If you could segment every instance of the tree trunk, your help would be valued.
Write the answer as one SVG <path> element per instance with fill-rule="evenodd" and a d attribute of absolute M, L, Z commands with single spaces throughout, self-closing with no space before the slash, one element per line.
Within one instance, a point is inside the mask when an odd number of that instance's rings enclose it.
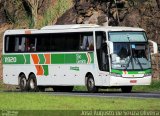
<path fill-rule="evenodd" d="M 160 9 L 160 0 L 156 0 L 158 8 Z"/>
<path fill-rule="evenodd" d="M 26 0 L 26 1 L 30 7 L 30 8 L 32 12 L 32 16 L 34 27 L 38 26 L 37 25 L 38 11 L 39 5 L 39 1 L 41 0 Z"/>

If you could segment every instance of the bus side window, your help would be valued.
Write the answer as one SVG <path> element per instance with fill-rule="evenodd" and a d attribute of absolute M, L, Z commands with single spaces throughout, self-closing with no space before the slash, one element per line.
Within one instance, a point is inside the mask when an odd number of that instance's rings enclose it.
<path fill-rule="evenodd" d="M 8 52 L 9 50 L 9 36 L 7 36 L 5 40 L 5 44 L 6 48 L 5 46 L 5 52 Z"/>
<path fill-rule="evenodd" d="M 15 50 L 13 51 L 18 52 L 19 48 L 19 37 L 15 37 Z"/>
<path fill-rule="evenodd" d="M 26 52 L 35 52 L 36 51 L 37 43 L 37 38 L 34 36 L 28 36 L 26 39 L 26 45 L 25 43 L 26 47 Z"/>
<path fill-rule="evenodd" d="M 82 49 L 82 50 L 86 50 L 88 46 L 88 44 L 87 46 L 88 42 L 87 38 L 88 40 L 87 36 L 83 36 Z"/>
<path fill-rule="evenodd" d="M 85 36 L 87 35 L 83 36 L 82 46 L 81 49 L 84 50 L 94 50 L 93 36 Z"/>
<path fill-rule="evenodd" d="M 24 52 L 25 50 L 25 39 L 27 38 L 23 37 L 22 38 L 22 39 L 20 47 L 20 51 Z"/>
<path fill-rule="evenodd" d="M 5 43 L 6 49 L 5 47 L 5 52 L 10 53 L 14 52 L 15 50 L 15 37 L 13 36 L 6 36 L 5 39 Z"/>

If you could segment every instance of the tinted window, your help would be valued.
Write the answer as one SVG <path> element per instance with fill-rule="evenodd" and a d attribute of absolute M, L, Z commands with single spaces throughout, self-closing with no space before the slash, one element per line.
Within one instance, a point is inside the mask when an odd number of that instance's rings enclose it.
<path fill-rule="evenodd" d="M 143 42 L 147 41 L 147 40 L 145 32 L 109 32 L 109 40 L 113 42 Z"/>
<path fill-rule="evenodd" d="M 57 34 L 42 34 L 24 35 L 18 35 L 6 36 L 5 39 L 5 52 L 9 53 L 16 52 L 44 52 L 61 51 L 90 51 L 94 50 L 93 33 L 94 32 L 82 32 L 80 33 L 63 33 Z"/>

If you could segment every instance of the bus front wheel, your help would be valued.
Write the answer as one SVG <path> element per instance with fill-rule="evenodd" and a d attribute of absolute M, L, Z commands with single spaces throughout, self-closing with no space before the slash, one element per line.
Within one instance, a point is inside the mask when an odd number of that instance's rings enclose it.
<path fill-rule="evenodd" d="M 89 75 L 87 81 L 86 85 L 87 83 L 87 88 L 88 92 L 89 92 L 93 93 L 98 92 L 98 88 L 95 86 L 95 82 L 93 76 L 91 75 Z"/>
<path fill-rule="evenodd" d="M 20 86 L 21 91 L 27 91 L 27 82 L 26 78 L 24 74 L 23 73 L 20 77 L 19 88 Z"/>
<path fill-rule="evenodd" d="M 34 92 L 38 91 L 37 90 L 37 82 L 36 78 L 34 74 L 31 74 L 28 80 L 28 83 L 27 83 L 29 91 Z"/>
<path fill-rule="evenodd" d="M 123 86 L 122 88 L 121 86 L 121 91 L 124 93 L 131 93 L 132 89 L 132 86 Z"/>

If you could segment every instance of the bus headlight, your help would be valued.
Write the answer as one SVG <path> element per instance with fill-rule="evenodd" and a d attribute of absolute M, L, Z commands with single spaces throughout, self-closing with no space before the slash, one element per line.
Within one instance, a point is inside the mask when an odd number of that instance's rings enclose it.
<path fill-rule="evenodd" d="M 111 76 L 119 77 L 123 77 L 122 76 L 121 74 L 111 73 Z"/>

